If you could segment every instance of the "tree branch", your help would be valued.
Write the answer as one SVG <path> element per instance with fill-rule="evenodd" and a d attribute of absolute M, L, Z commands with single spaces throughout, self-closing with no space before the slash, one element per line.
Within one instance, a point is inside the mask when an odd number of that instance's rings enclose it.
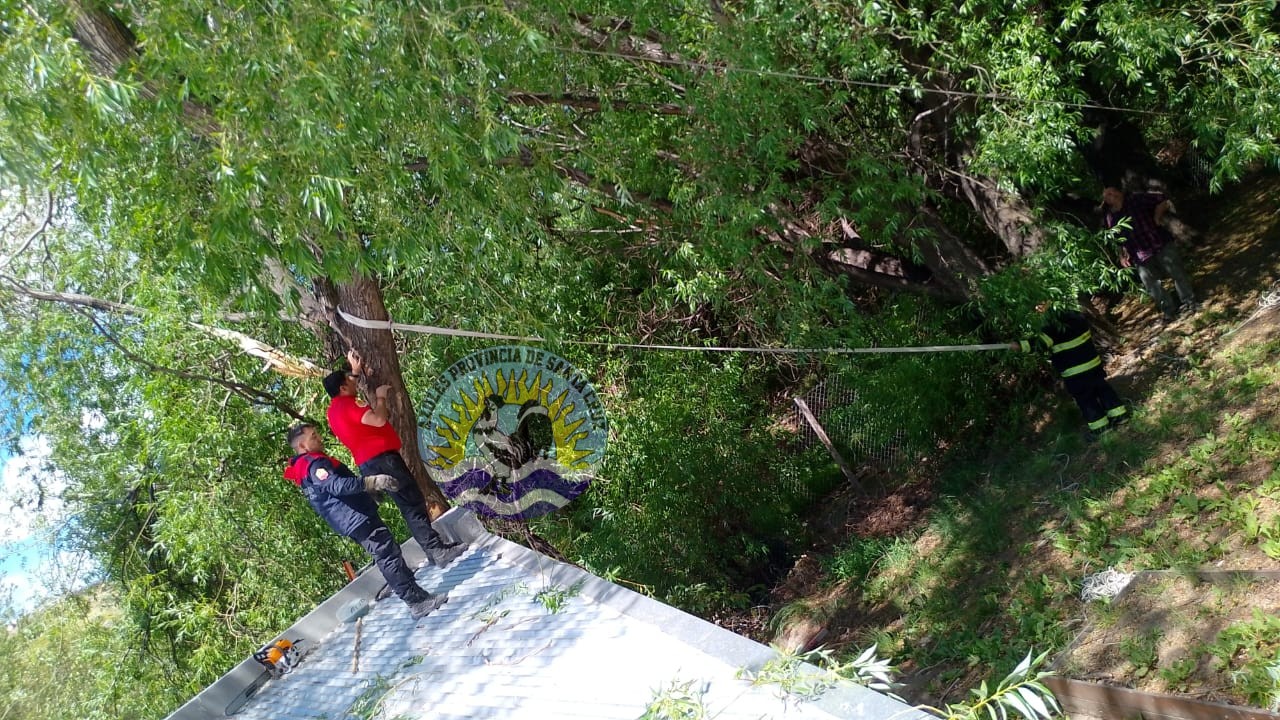
<path fill-rule="evenodd" d="M 278 396 L 233 380 L 194 373 L 164 366 L 146 359 L 126 347 L 85 307 L 72 307 L 73 311 L 89 320 L 107 341 L 116 348 L 129 360 L 149 370 L 185 379 L 210 383 L 227 389 L 255 404 L 270 406 L 302 422 L 315 423 L 313 419 L 307 417 L 282 401 Z"/>
<path fill-rule="evenodd" d="M 20 255 L 40 236 L 47 230 L 51 223 L 55 207 L 55 202 L 53 193 L 50 189 L 47 193 L 47 205 L 45 214 L 42 220 L 37 226 L 11 255 L 0 262 L 0 271 L 2 271 L 15 259 Z"/>
<path fill-rule="evenodd" d="M 237 331 L 207 325 L 193 321 L 185 321 L 186 324 L 209 335 L 236 343 L 244 353 L 266 361 L 273 371 L 279 374 L 292 377 L 320 377 L 326 373 L 323 369 L 309 360 L 292 356 L 277 348 Z M 67 306 L 75 310 L 87 308 L 104 312 L 140 317 L 150 314 L 145 308 L 80 294 L 40 290 L 29 287 L 9 276 L 0 274 L 0 280 L 16 292 L 33 300 Z"/>
<path fill-rule="evenodd" d="M 595 111 L 601 111 L 606 105 L 615 109 L 633 111 L 644 111 L 662 115 L 692 115 L 692 108 L 671 103 L 648 103 L 609 99 L 603 99 L 599 96 L 570 93 L 534 93 L 519 91 L 512 91 L 507 94 L 507 100 L 514 105 L 527 106 L 559 105 Z"/>

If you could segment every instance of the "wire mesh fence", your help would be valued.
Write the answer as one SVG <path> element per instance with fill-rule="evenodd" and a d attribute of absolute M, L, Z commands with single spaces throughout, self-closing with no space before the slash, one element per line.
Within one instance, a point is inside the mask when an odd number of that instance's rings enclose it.
<path fill-rule="evenodd" d="M 789 424 L 796 429 L 795 449 L 799 452 L 821 451 L 832 455 L 834 461 L 844 464 L 846 473 L 856 474 L 865 470 L 892 472 L 901 470 L 910 463 L 917 449 L 897 422 L 863 401 L 857 389 L 839 379 L 827 379 L 796 399 L 790 411 Z M 794 490 L 805 491 L 808 486 L 796 471 L 784 473 L 784 479 Z"/>

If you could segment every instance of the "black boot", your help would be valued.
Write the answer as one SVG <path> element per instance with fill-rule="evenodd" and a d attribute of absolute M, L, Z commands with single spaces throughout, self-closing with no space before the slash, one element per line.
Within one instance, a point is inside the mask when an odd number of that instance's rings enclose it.
<path fill-rule="evenodd" d="M 429 614 L 447 602 L 449 596 L 442 594 L 440 595 L 429 595 L 423 600 L 413 603 L 407 603 L 411 614 L 416 619 L 421 618 Z"/>
<path fill-rule="evenodd" d="M 443 545 L 439 547 L 425 549 L 425 553 L 431 564 L 437 567 L 443 568 L 447 566 L 467 550 L 468 545 L 461 543 L 450 545 Z"/>

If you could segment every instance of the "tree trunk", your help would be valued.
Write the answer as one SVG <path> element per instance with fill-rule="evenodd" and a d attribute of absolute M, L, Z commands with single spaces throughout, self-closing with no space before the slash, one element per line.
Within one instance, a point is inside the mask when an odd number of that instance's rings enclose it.
<path fill-rule="evenodd" d="M 391 423 L 402 441 L 401 454 L 414 476 L 427 501 L 428 508 L 433 520 L 449 508 L 448 501 L 430 476 L 421 455 L 415 409 L 405 387 L 393 333 L 388 329 L 369 329 L 350 324 L 335 316 L 335 327 L 363 359 L 371 388 L 389 384 L 392 390 L 387 397 Z M 349 281 L 337 283 L 335 287 L 338 301 L 338 307 L 349 314 L 375 321 L 388 321 L 389 317 L 384 305 L 381 290 L 377 282 L 363 275 L 358 274 Z"/>
<path fill-rule="evenodd" d="M 681 65 L 685 62 L 678 54 L 667 50 L 664 46 L 665 39 L 650 31 L 643 37 L 628 33 L 632 28 L 631 21 L 620 18 L 597 18 L 586 14 L 576 13 L 570 29 L 576 35 L 586 40 L 592 50 L 608 51 L 627 58 L 663 65 Z"/>
<path fill-rule="evenodd" d="M 991 269 L 983 259 L 949 229 L 934 208 L 926 206 L 921 209 L 922 220 L 932 231 L 931 239 L 914 243 L 913 249 L 919 253 L 921 262 L 929 268 L 937 282 L 967 300 L 972 298 L 976 292 L 978 279 L 991 274 Z"/>
<path fill-rule="evenodd" d="M 986 225 L 1004 244 L 1010 254 L 1015 258 L 1025 258 L 1043 246 L 1046 237 L 1031 209 L 1021 197 L 1001 190 L 995 180 L 962 174 L 958 181 L 961 199 L 966 200 Z"/>
<path fill-rule="evenodd" d="M 137 58 L 136 38 L 129 28 L 112 12 L 100 6 L 87 7 L 84 3 L 72 1 L 74 17 L 72 34 L 85 50 L 98 73 L 106 77 L 115 78 L 120 71 Z M 206 107 L 185 98 L 182 103 L 184 116 L 201 137 L 209 138 L 217 128 Z M 155 88 L 143 82 L 139 92 L 144 98 L 153 99 L 156 95 Z"/>
<path fill-rule="evenodd" d="M 125 24 L 109 11 L 100 7 L 87 7 L 82 3 L 73 1 L 72 6 L 75 12 L 73 34 L 76 39 L 85 49 L 94 67 L 102 74 L 108 77 L 114 77 L 120 69 L 135 58 L 137 54 L 135 37 Z"/>
<path fill-rule="evenodd" d="M 960 301 L 965 297 L 943 284 L 932 283 L 927 279 L 917 279 L 908 276 L 909 264 L 896 257 L 878 254 L 865 250 L 842 249 L 834 251 L 825 251 L 815 257 L 817 264 L 833 275 L 844 275 L 863 285 L 925 295 L 945 300 Z"/>
<path fill-rule="evenodd" d="M 1019 260 L 1041 248 L 1046 239 L 1038 220 L 1025 200 L 1019 194 L 1003 191 L 994 178 L 971 175 L 966 168 L 970 143 L 963 138 L 952 137 L 956 114 L 973 111 L 973 100 L 931 94 L 923 101 L 908 128 L 906 151 L 928 186 L 968 205 L 983 223 L 1004 245 L 1011 256 Z M 989 274 L 984 262 L 970 249 L 960 253 L 944 252 L 942 259 L 960 263 L 953 266 L 967 285 L 971 284 L 974 273 Z M 957 90 L 962 85 L 961 78 L 941 72 L 937 77 L 920 78 L 925 87 L 946 92 Z M 897 48 L 907 62 L 917 67 L 929 67 L 928 53 L 922 48 L 899 41 Z M 954 250 L 963 247 L 963 242 L 947 231 L 934 212 L 928 220 L 944 243 Z M 944 274 L 954 274 L 948 269 Z"/>
<path fill-rule="evenodd" d="M 966 295 L 948 285 L 938 282 L 929 268 L 867 246 L 846 218 L 840 218 L 839 242 L 826 241 L 810 253 L 814 262 L 830 274 L 847 276 L 858 284 L 926 295 L 946 300 L 963 301 Z M 778 226 L 778 230 L 763 228 L 758 229 L 757 234 L 771 242 L 781 245 L 790 253 L 794 253 L 821 231 L 829 236 L 833 233 L 828 229 L 811 228 L 792 218 L 787 210 L 775 204 L 766 208 Z"/>

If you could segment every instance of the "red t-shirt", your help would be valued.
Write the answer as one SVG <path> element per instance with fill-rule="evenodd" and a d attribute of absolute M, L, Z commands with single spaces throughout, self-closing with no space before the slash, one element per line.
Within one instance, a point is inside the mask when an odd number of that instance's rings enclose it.
<path fill-rule="evenodd" d="M 359 465 L 376 456 L 389 451 L 398 451 L 401 447 L 400 438 L 390 423 L 377 427 L 362 423 L 361 419 L 369 409 L 368 404 L 352 396 L 339 395 L 332 400 L 327 412 L 327 419 L 333 433 L 351 452 L 355 463 Z"/>

